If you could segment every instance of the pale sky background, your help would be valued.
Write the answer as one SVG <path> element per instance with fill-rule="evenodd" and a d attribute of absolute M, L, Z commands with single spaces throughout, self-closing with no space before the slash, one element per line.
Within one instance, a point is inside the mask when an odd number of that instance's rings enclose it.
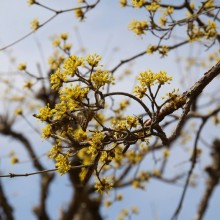
<path fill-rule="evenodd" d="M 137 19 L 145 17 L 144 13 L 134 9 L 121 9 L 117 0 L 102 0 L 100 4 L 86 15 L 87 19 L 79 23 L 72 12 L 62 14 L 33 35 L 9 49 L 6 54 L 0 51 L 0 75 L 7 77 L 15 83 L 21 84 L 21 77 L 17 74 L 14 75 L 10 72 L 15 72 L 17 63 L 25 62 L 32 71 L 36 71 L 36 64 L 40 63 L 44 72 L 47 70 L 47 59 L 51 55 L 53 50 L 51 44 L 50 37 L 61 32 L 67 32 L 71 37 L 71 43 L 73 43 L 73 53 L 78 51 L 82 45 L 89 53 L 97 53 L 103 56 L 103 63 L 109 68 L 114 67 L 121 59 L 125 59 L 145 50 L 149 43 L 157 43 L 149 34 L 142 38 L 135 36 L 132 32 L 128 30 L 128 24 L 133 17 Z M 155 219 L 165 220 L 170 219 L 182 193 L 182 187 L 178 187 L 151 180 L 144 191 L 127 188 L 123 190 L 124 194 L 124 201 L 115 203 L 110 209 L 102 208 L 103 216 L 107 216 L 109 220 L 115 219 L 122 208 L 128 208 L 132 206 L 139 206 L 140 214 L 132 217 L 132 220 Z M 52 15 L 46 10 L 36 6 L 29 7 L 25 0 L 8 0 L 0 2 L 0 47 L 7 45 L 26 34 L 30 31 L 30 21 L 37 16 L 42 23 Z M 177 53 L 171 52 L 169 56 L 163 59 L 156 55 L 141 57 L 133 62 L 132 70 L 134 74 L 126 78 L 123 84 L 116 85 L 115 90 L 131 92 L 135 81 L 135 76 L 138 72 L 150 69 L 156 72 L 160 70 L 164 70 L 174 77 L 173 83 L 167 88 L 179 87 L 179 67 L 176 63 L 177 56 L 197 55 L 199 50 L 201 56 L 205 54 L 205 50 L 192 45 L 189 47 L 185 47 L 178 50 Z M 31 211 L 33 206 L 38 204 L 39 179 L 37 175 L 24 178 L 2 179 L 3 184 L 10 199 L 11 204 L 14 206 L 16 219 L 27 219 L 31 220 L 36 218 Z M 11 139 L 0 136 L 0 169 L 3 174 L 12 173 L 34 172 L 33 168 L 28 162 L 13 166 L 11 166 L 8 158 L 2 158 L 2 155 L 7 155 L 12 147 L 22 161 L 28 160 L 27 154 L 19 144 Z M 48 208 L 52 220 L 58 219 L 59 207 L 65 207 L 71 195 L 67 176 L 59 177 L 57 174 L 56 183 L 51 188 L 51 196 L 48 201 Z M 196 211 L 197 206 L 200 199 L 204 184 L 205 175 L 198 184 L 198 188 L 188 188 L 187 193 L 179 219 L 181 220 L 192 219 Z M 17 130 L 27 130 L 38 154 L 41 155 L 49 149 L 48 143 L 41 140 L 38 135 L 34 134 L 24 121 L 19 121 L 17 125 Z M 220 215 L 220 190 L 218 186 L 215 192 L 204 220 L 218 220 Z M 173 166 L 182 161 L 186 154 L 181 150 L 175 148 L 171 156 L 172 163 L 170 166 L 171 175 L 187 168 L 189 164 L 181 166 Z M 75 5 L 75 1 L 45 0 L 41 2 L 54 8 L 70 8 Z M 179 90 L 184 91 L 195 82 L 204 71 L 197 69 L 198 73 L 194 75 L 187 75 L 187 78 L 181 86 Z M 211 137 L 209 143 L 219 134 L 219 126 L 216 130 L 210 130 L 210 133 L 204 134 L 204 137 Z M 197 165 L 196 171 L 201 171 L 209 162 L 208 157 Z M 149 168 L 154 167 L 153 161 L 150 154 L 143 166 Z M 53 163 L 44 157 L 42 157 L 47 168 L 53 168 Z M 8 54 L 16 58 L 16 63 L 14 67 L 9 63 Z M 132 114 L 137 114 L 140 108 L 133 105 L 130 110 Z M 125 67 L 124 65 L 117 71 L 116 76 L 121 74 Z M 5 112 L 5 105 L 0 105 L 0 112 Z M 80 37 L 80 42 L 75 31 L 76 26 Z M 169 44 L 175 43 L 176 39 L 172 39 Z M 118 52 L 112 52 L 116 47 Z M 36 123 L 32 118 L 30 116 L 30 120 Z"/>

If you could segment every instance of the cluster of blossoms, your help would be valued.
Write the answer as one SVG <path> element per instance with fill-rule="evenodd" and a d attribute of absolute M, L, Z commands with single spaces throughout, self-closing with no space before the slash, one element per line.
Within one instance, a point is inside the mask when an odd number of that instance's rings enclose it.
<path fill-rule="evenodd" d="M 40 26 L 40 24 L 38 19 L 36 18 L 35 18 L 31 21 L 30 26 L 31 24 L 31 30 L 32 28 L 35 32 Z"/>
<path fill-rule="evenodd" d="M 86 61 L 92 68 L 97 67 L 101 58 L 101 56 L 100 56 L 96 54 L 92 55 L 88 55 L 86 59 L 86 60 L 83 57 L 79 57 L 75 55 L 71 56 L 67 59 L 64 62 L 63 67 L 63 71 L 59 68 L 55 73 L 51 75 L 51 79 L 52 89 L 60 90 L 58 89 L 62 87 L 63 83 L 68 81 L 69 77 L 74 77 L 76 73 L 79 77 L 78 73 L 79 71 L 79 67 L 84 67 L 86 63 L 84 62 Z M 92 83 L 94 87 L 98 88 L 102 87 L 107 84 L 114 83 L 114 78 L 109 71 L 100 69 L 98 69 L 93 72 L 92 70 L 90 77 L 91 81 L 86 84 L 90 84 Z"/>
<path fill-rule="evenodd" d="M 172 79 L 172 77 L 166 75 L 168 74 L 164 71 L 160 71 L 159 73 L 155 73 L 150 70 L 147 71 L 141 72 L 137 78 L 140 83 L 140 85 L 135 86 L 134 91 L 134 93 L 137 97 L 142 98 L 143 98 L 146 93 L 147 89 L 152 86 L 156 84 L 163 85 L 166 83 L 168 83 L 169 84 Z"/>
<path fill-rule="evenodd" d="M 152 44 L 148 45 L 147 50 L 146 48 L 146 53 L 148 54 L 152 54 L 157 51 L 158 51 L 161 56 L 163 57 L 168 55 L 169 50 L 170 50 L 168 46 L 164 45 L 159 46 L 155 45 L 150 45 Z"/>
<path fill-rule="evenodd" d="M 138 117 L 136 116 L 132 116 L 128 115 L 124 120 L 120 120 L 114 119 L 112 121 L 113 128 L 116 130 L 125 130 L 133 128 L 135 128 L 140 124 L 138 120 Z"/>
<path fill-rule="evenodd" d="M 148 27 L 148 25 L 147 21 L 141 20 L 143 21 L 138 21 L 135 19 L 133 19 L 129 24 L 129 29 L 135 33 L 135 34 L 140 35 L 144 35 Z"/>
<path fill-rule="evenodd" d="M 97 171 L 95 174 L 99 178 L 95 185 L 95 189 L 99 192 L 109 191 L 113 187 L 113 183 L 107 180 L 107 178 L 102 176 L 101 169 L 105 170 L 109 168 L 119 168 L 123 165 L 123 161 L 135 165 L 141 162 L 143 158 L 148 152 L 148 148 L 149 144 L 146 140 L 146 131 L 135 131 L 144 128 L 137 116 L 128 115 L 126 117 L 122 114 L 129 104 L 129 100 L 125 100 L 119 103 L 119 107 L 114 111 L 118 117 L 114 120 L 110 117 L 107 122 L 106 117 L 98 111 L 104 108 L 105 106 L 100 107 L 100 100 L 104 95 L 101 90 L 107 85 L 114 83 L 114 79 L 110 72 L 102 69 L 100 64 L 101 56 L 97 54 L 89 54 L 86 58 L 73 55 L 59 63 L 57 63 L 58 69 L 50 74 L 50 79 L 51 87 L 57 95 L 57 101 L 53 105 L 49 104 L 39 109 L 39 113 L 35 115 L 39 120 L 47 124 L 42 131 L 42 137 L 47 138 L 53 137 L 56 141 L 49 153 L 49 157 L 53 159 L 58 172 L 62 175 L 69 171 L 73 165 L 73 157 L 80 159 L 82 166 L 79 176 L 82 182 L 87 181 L 87 178 L 91 175 L 88 166 L 97 165 Z M 156 84 L 162 85 L 170 82 L 172 78 L 167 76 L 165 72 L 154 73 L 150 71 L 141 72 L 138 78 L 140 84 L 139 88 L 145 93 L 148 88 Z M 125 150 L 128 142 L 123 143 L 126 138 L 133 143 L 146 141 L 147 146 L 134 149 Z M 141 181 L 146 181 L 149 177 L 143 175 L 140 180 L 136 180 L 136 185 L 142 186 Z M 64 41 L 69 37 L 63 33 L 59 38 Z M 105 125 L 100 131 L 99 126 L 109 124 L 110 128 L 105 128 Z M 93 128 L 90 123 L 92 120 L 97 123 Z M 87 128 L 89 123 L 91 130 Z M 95 94 L 93 97 L 91 99 L 91 94 Z M 163 154 L 168 156 L 167 152 Z M 101 94 L 96 98 L 97 94 Z"/>
<path fill-rule="evenodd" d="M 104 193 L 102 192 L 107 192 L 112 189 L 113 185 L 114 184 L 110 182 L 106 179 L 108 178 L 103 178 L 100 180 L 96 181 L 95 186 L 94 186 L 97 191 L 97 192 Z"/>
<path fill-rule="evenodd" d="M 69 37 L 67 33 L 64 32 L 59 35 L 61 36 L 56 36 L 52 43 L 54 47 L 58 47 L 65 52 L 69 52 L 72 47 L 72 44 L 68 43 L 67 42 L 68 37 Z"/>
<path fill-rule="evenodd" d="M 42 130 L 42 137 L 47 138 L 57 136 L 62 139 L 56 138 L 55 137 L 57 144 L 52 147 L 49 156 L 54 159 L 59 173 L 62 174 L 66 173 L 71 167 L 70 159 L 72 156 L 72 152 L 77 151 L 73 148 L 69 147 L 62 147 L 61 140 L 74 140 L 74 143 L 86 142 L 88 147 L 86 153 L 83 149 L 78 152 L 79 157 L 85 154 L 89 155 L 89 161 L 93 158 L 102 147 L 102 141 L 104 138 L 104 132 L 95 131 L 89 134 L 87 130 L 88 122 L 92 120 L 96 112 L 100 107 L 100 102 L 97 108 L 96 103 L 90 103 L 89 93 L 94 93 L 98 91 L 106 85 L 114 82 L 114 79 L 109 71 L 103 70 L 99 67 L 99 63 L 101 60 L 101 56 L 96 54 L 90 54 L 85 58 L 73 55 L 68 58 L 61 63 L 56 71 L 50 75 L 51 88 L 58 93 L 58 102 L 53 106 L 48 105 L 39 109 L 39 113 L 35 115 L 41 122 L 46 122 L 46 126 Z M 88 70 L 90 68 L 90 73 L 85 74 L 81 72 L 86 65 Z M 65 40 L 69 37 L 64 33 L 59 37 L 64 40 Z M 83 161 L 83 164 L 87 164 L 88 161 Z M 23 65 L 20 69 L 24 69 Z M 67 142 L 64 143 L 68 145 Z"/>

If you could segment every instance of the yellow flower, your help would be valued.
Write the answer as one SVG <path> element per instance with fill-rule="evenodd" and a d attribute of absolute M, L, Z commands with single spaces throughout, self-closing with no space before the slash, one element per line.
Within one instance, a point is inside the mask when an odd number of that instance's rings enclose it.
<path fill-rule="evenodd" d="M 130 103 L 129 100 L 124 100 L 119 103 L 120 107 L 120 110 L 124 110 Z"/>
<path fill-rule="evenodd" d="M 72 48 L 72 44 L 66 44 L 68 43 L 64 44 L 63 49 L 68 51 Z"/>
<path fill-rule="evenodd" d="M 149 45 L 146 51 L 147 54 L 151 54 L 155 52 L 156 50 L 157 52 L 158 46 L 156 45 Z"/>
<path fill-rule="evenodd" d="M 170 152 L 167 148 L 163 150 L 163 154 L 165 158 L 168 158 L 170 156 Z"/>
<path fill-rule="evenodd" d="M 67 102 L 71 100 L 82 101 L 87 95 L 89 91 L 89 88 L 82 88 L 81 86 L 77 85 L 73 87 L 65 87 L 64 89 L 60 91 L 60 99 L 63 101 Z"/>
<path fill-rule="evenodd" d="M 75 9 L 74 12 L 76 17 L 82 20 L 84 17 L 84 13 L 81 8 L 77 8 L 79 9 Z"/>
<path fill-rule="evenodd" d="M 139 212 L 139 211 L 138 207 L 132 207 L 132 213 L 134 214 L 138 214 Z"/>
<path fill-rule="evenodd" d="M 144 171 L 140 172 L 140 173 L 138 177 L 141 181 L 148 181 L 150 178 L 150 176 L 148 172 L 147 171 Z"/>
<path fill-rule="evenodd" d="M 159 49 L 159 53 L 163 56 L 166 56 L 168 54 L 169 50 L 169 48 L 168 47 L 164 45 L 165 46 L 163 46 Z"/>
<path fill-rule="evenodd" d="M 29 6 L 30 6 L 36 3 L 36 0 L 28 0 L 27 2 Z"/>
<path fill-rule="evenodd" d="M 159 84 L 164 85 L 162 84 L 168 83 L 169 84 L 172 79 L 172 77 L 168 77 L 166 72 L 165 71 L 161 71 L 155 75 L 155 78 Z"/>
<path fill-rule="evenodd" d="M 10 160 L 10 163 L 13 165 L 19 163 L 19 158 L 17 156 L 13 155 Z"/>
<path fill-rule="evenodd" d="M 156 10 L 161 6 L 155 2 L 150 3 L 152 4 L 146 6 L 146 9 L 150 12 L 156 12 Z"/>
<path fill-rule="evenodd" d="M 94 71 L 91 76 L 91 80 L 96 88 L 98 88 L 102 87 L 106 84 L 114 83 L 114 78 L 109 71 L 106 70 L 104 71 L 100 69 L 97 69 L 95 73 Z"/>
<path fill-rule="evenodd" d="M 96 191 L 101 193 L 102 195 L 104 192 L 108 193 L 108 191 L 112 189 L 113 183 L 109 183 L 107 180 L 107 178 L 102 178 L 100 183 L 99 179 L 98 181 L 96 181 L 94 188 L 95 186 Z"/>
<path fill-rule="evenodd" d="M 99 63 L 99 62 L 102 58 L 100 55 L 96 54 L 90 55 L 92 54 L 88 54 L 86 59 L 88 63 L 91 67 L 97 67 Z"/>
<path fill-rule="evenodd" d="M 61 148 L 60 150 L 59 144 L 55 144 L 57 145 L 53 145 L 48 154 L 49 158 L 56 158 L 61 152 Z"/>
<path fill-rule="evenodd" d="M 136 85 L 133 91 L 134 95 L 137 97 L 141 99 L 142 98 L 143 98 L 147 90 L 148 89 L 144 87 L 144 88 L 138 85 Z"/>
<path fill-rule="evenodd" d="M 160 177 L 161 175 L 160 171 L 158 169 L 154 169 L 153 171 L 153 175 L 157 177 Z"/>
<path fill-rule="evenodd" d="M 21 108 L 20 108 L 16 109 L 16 110 L 15 114 L 18 115 L 22 115 L 23 113 Z"/>
<path fill-rule="evenodd" d="M 165 13 L 166 15 L 170 15 L 174 12 L 174 8 L 170 6 L 169 5 L 166 9 Z"/>
<path fill-rule="evenodd" d="M 65 73 L 61 72 L 60 69 L 56 69 L 58 70 L 54 73 L 52 75 L 51 73 L 50 80 L 52 87 L 51 87 L 52 89 L 57 90 L 62 86 L 63 82 L 67 81 L 67 77 Z"/>
<path fill-rule="evenodd" d="M 55 158 L 56 164 L 55 165 L 58 170 L 56 171 L 60 173 L 60 175 L 62 175 L 68 172 L 71 168 L 70 161 L 69 163 L 68 159 L 70 155 L 68 152 L 65 155 L 61 154 L 60 154 L 56 157 Z"/>
<path fill-rule="evenodd" d="M 39 109 L 40 113 L 36 114 L 36 117 L 40 119 L 41 121 L 45 121 L 50 118 L 51 118 L 53 114 L 51 109 L 50 109 L 49 105 L 46 106 Z"/>
<path fill-rule="evenodd" d="M 195 8 L 195 2 L 193 1 L 191 2 L 190 3 L 190 7 L 193 11 Z"/>
<path fill-rule="evenodd" d="M 108 201 L 110 200 L 104 202 L 104 206 L 107 208 L 111 206 L 112 205 L 112 201 Z"/>
<path fill-rule="evenodd" d="M 20 64 L 19 64 L 17 68 L 19 68 L 17 69 L 21 71 L 26 70 L 26 64 L 22 63 Z"/>
<path fill-rule="evenodd" d="M 23 88 L 31 89 L 33 85 L 34 84 L 30 81 L 27 81 L 23 86 Z"/>
<path fill-rule="evenodd" d="M 135 179 L 132 183 L 132 186 L 135 188 L 141 188 L 142 190 L 143 187 L 140 183 L 140 181 L 136 180 Z"/>
<path fill-rule="evenodd" d="M 159 18 L 160 24 L 163 26 L 165 26 L 167 22 L 167 17 L 163 16 Z"/>
<path fill-rule="evenodd" d="M 119 194 L 116 196 L 116 200 L 119 201 L 123 200 L 123 195 L 122 194 Z"/>
<path fill-rule="evenodd" d="M 60 46 L 60 42 L 61 44 L 60 39 L 59 37 L 56 37 L 52 43 L 54 47 L 56 47 Z"/>
<path fill-rule="evenodd" d="M 148 25 L 146 21 L 138 21 L 134 19 L 129 23 L 129 26 L 128 26 L 130 30 L 134 32 L 134 33 L 138 35 L 142 35 L 145 34 L 146 29 L 147 31 Z"/>
<path fill-rule="evenodd" d="M 68 34 L 66 33 L 61 33 L 60 37 L 62 38 L 60 39 L 67 40 L 68 38 Z"/>
<path fill-rule="evenodd" d="M 138 8 L 142 7 L 145 3 L 145 0 L 132 0 L 131 4 L 136 7 Z"/>
<path fill-rule="evenodd" d="M 52 131 L 52 129 L 50 125 L 49 124 L 45 126 L 42 130 L 42 137 L 46 139 L 51 137 Z"/>
<path fill-rule="evenodd" d="M 137 81 L 138 79 L 142 87 L 145 87 L 143 88 L 150 86 L 154 84 L 155 80 L 155 75 L 151 70 L 147 70 L 149 71 L 140 72 L 139 76 L 137 77 Z"/>
<path fill-rule="evenodd" d="M 120 6 L 123 7 L 127 6 L 127 0 L 119 0 L 120 2 Z"/>
<path fill-rule="evenodd" d="M 102 132 L 97 131 L 93 133 L 91 138 L 89 142 L 90 143 L 90 147 L 89 148 L 88 153 L 90 153 L 94 155 L 98 152 L 96 151 L 99 150 L 102 144 L 102 140 L 104 139 L 104 136 Z"/>
<path fill-rule="evenodd" d="M 80 142 L 85 141 L 88 137 L 87 136 L 87 132 L 82 130 L 80 127 L 79 129 L 77 129 L 74 133 L 74 139 L 75 139 Z"/>
<path fill-rule="evenodd" d="M 129 127 L 137 127 L 139 125 L 138 118 L 139 117 L 133 116 L 127 116 L 126 119 L 126 121 Z"/>
<path fill-rule="evenodd" d="M 67 58 L 64 62 L 63 68 L 65 69 L 65 73 L 69 75 L 74 76 L 76 71 L 77 71 L 79 66 L 84 66 L 84 58 L 82 57 L 77 57 L 76 55 L 72 55 L 74 56 L 70 56 L 68 59 Z"/>
<path fill-rule="evenodd" d="M 205 33 L 207 37 L 207 38 L 211 38 L 216 36 L 217 34 L 217 29 L 216 31 L 217 26 L 215 21 L 210 21 L 209 19 L 208 24 L 206 27 L 206 33 Z"/>
<path fill-rule="evenodd" d="M 35 18 L 31 21 L 30 26 L 31 24 L 31 29 L 33 29 L 35 31 L 40 27 L 39 22 L 37 18 Z"/>
<path fill-rule="evenodd" d="M 214 7 L 214 0 L 208 0 L 204 5 L 205 9 L 206 8 Z"/>

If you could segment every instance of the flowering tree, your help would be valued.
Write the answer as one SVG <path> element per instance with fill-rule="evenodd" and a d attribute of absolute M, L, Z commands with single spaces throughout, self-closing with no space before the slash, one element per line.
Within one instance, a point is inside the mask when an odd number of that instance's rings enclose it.
<path fill-rule="evenodd" d="M 62 33 L 53 38 L 53 44 L 57 51 L 49 58 L 49 71 L 37 76 L 28 69 L 27 65 L 22 63 L 17 68 L 32 79 L 25 83 L 24 97 L 30 96 L 35 105 L 30 106 L 30 102 L 20 98 L 22 104 L 16 110 L 16 117 L 22 118 L 34 129 L 39 132 L 28 120 L 24 112 L 24 104 L 30 107 L 34 124 L 43 124 L 41 135 L 51 146 L 47 156 L 54 161 L 54 168 L 48 169 L 37 155 L 36 150 L 26 132 L 14 130 L 15 119 L 5 114 L 1 115 L 0 134 L 8 136 L 22 143 L 30 158 L 36 172 L 4 174 L 1 170 L 1 177 L 15 178 L 21 176 L 40 175 L 40 204 L 33 209 L 37 219 L 50 219 L 50 214 L 46 209 L 47 195 L 52 184 L 56 184 L 54 177 L 57 171 L 61 176 L 68 174 L 73 194 L 67 206 L 61 210 L 60 219 L 103 219 L 99 209 L 103 204 L 108 207 L 113 203 L 124 199 L 119 190 L 129 186 L 139 189 L 144 189 L 146 184 L 150 184 L 152 179 L 173 184 L 182 183 L 182 191 L 177 205 L 173 209 L 173 216 L 170 212 L 171 219 L 177 219 L 179 215 L 196 166 L 203 156 L 203 145 L 208 145 L 212 153 L 210 165 L 203 168 L 206 173 L 206 185 L 196 213 L 196 219 L 203 219 L 213 192 L 219 181 L 220 175 L 220 139 L 214 138 L 206 142 L 201 134 L 210 120 L 214 119 L 212 126 L 218 127 L 219 98 L 217 93 L 208 96 L 203 92 L 209 84 L 217 82 L 220 71 L 220 65 L 216 48 L 220 40 L 220 36 L 217 26 L 220 20 L 219 13 L 220 7 L 218 3 L 213 0 L 199 1 L 194 2 L 187 0 L 180 1 L 175 4 L 171 1 L 120 0 L 121 10 L 131 9 L 144 14 L 147 19 L 141 20 L 133 19 L 128 25 L 129 29 L 142 38 L 153 36 L 155 44 L 150 44 L 141 52 L 118 62 L 110 71 L 102 65 L 102 57 L 95 53 L 84 56 L 77 54 L 72 54 L 70 42 L 68 33 Z M 172 83 L 173 77 L 163 70 L 156 72 L 147 69 L 138 73 L 133 71 L 137 76 L 137 82 L 132 93 L 125 91 L 115 91 L 114 86 L 118 84 L 119 79 L 117 75 L 119 68 L 145 55 L 159 55 L 160 59 L 165 59 L 171 53 L 186 45 L 198 45 L 210 51 L 204 60 L 188 59 L 187 71 L 197 65 L 205 64 L 203 75 L 188 87 L 186 91 L 180 92 L 181 88 L 171 89 L 164 96 L 164 88 Z M 0 49 L 4 51 L 24 40 L 61 14 L 74 11 L 75 15 L 79 20 L 84 21 L 88 12 L 94 13 L 102 0 L 93 1 L 79 0 L 76 7 L 63 10 L 57 10 L 38 1 L 28 0 L 29 5 L 44 8 L 54 14 L 42 24 L 35 18 L 31 23 L 32 31 L 21 38 Z M 190 166 L 184 172 L 168 175 L 169 169 L 168 163 L 172 163 L 171 155 L 175 145 L 185 148 L 186 144 L 192 147 L 186 163 Z M 14 219 L 13 209 L 4 191 L 5 186 L 0 181 L 1 215 L 3 219 Z M 124 210 L 119 214 L 118 219 L 129 219 L 132 214 L 137 214 L 137 208 L 129 210 Z M 149 155 L 153 157 L 152 163 L 156 168 L 147 170 L 142 164 L 149 159 Z M 12 164 L 20 164 L 19 156 L 12 152 L 10 156 Z M 127 114 L 134 103 L 141 109 L 133 114 Z M 6 88 L 13 88 L 13 84 L 7 80 L 1 80 Z M 178 31 L 182 34 L 174 45 L 172 39 Z M 195 135 L 187 141 L 186 129 Z M 9 92 L 5 101 L 10 100 L 16 101 Z M 190 126 L 191 121 L 195 122 L 196 129 Z M 119 102 L 116 97 L 123 97 Z M 204 99 L 208 106 L 203 104 Z"/>

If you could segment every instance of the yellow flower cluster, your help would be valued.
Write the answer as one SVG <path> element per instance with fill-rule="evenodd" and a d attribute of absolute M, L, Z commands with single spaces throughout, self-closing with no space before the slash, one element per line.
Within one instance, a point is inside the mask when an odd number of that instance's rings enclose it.
<path fill-rule="evenodd" d="M 152 4 L 146 6 L 146 9 L 150 12 L 156 12 L 159 7 L 160 9 L 160 5 L 155 2 L 150 3 Z"/>
<path fill-rule="evenodd" d="M 16 109 L 15 114 L 18 115 L 22 115 L 23 113 L 22 109 L 21 108 L 17 108 L 19 109 Z"/>
<path fill-rule="evenodd" d="M 89 153 L 87 148 L 84 148 L 80 150 L 77 155 L 82 161 L 82 164 L 85 165 L 91 164 L 93 158 L 92 157 L 90 153 Z"/>
<path fill-rule="evenodd" d="M 167 17 L 165 16 L 163 16 L 159 18 L 159 21 L 162 26 L 165 26 L 167 22 Z"/>
<path fill-rule="evenodd" d="M 156 84 L 165 85 L 163 84 L 167 83 L 169 84 L 172 79 L 173 78 L 166 75 L 168 74 L 164 71 L 160 71 L 159 73 L 154 73 L 150 70 L 142 72 L 141 72 L 137 78 L 140 83 L 140 87 L 139 85 L 135 86 L 134 91 L 134 93 L 137 97 L 142 98 L 146 92 L 148 87 L 152 86 Z"/>
<path fill-rule="evenodd" d="M 52 43 L 54 47 L 59 47 L 63 49 L 65 51 L 69 51 L 71 49 L 72 45 L 73 44 L 66 43 L 66 41 L 68 38 L 68 34 L 64 32 L 59 36 L 56 36 L 53 41 Z M 61 47 L 61 40 L 63 41 L 63 45 Z"/>
<path fill-rule="evenodd" d="M 174 10 L 174 8 L 170 6 L 169 5 L 166 9 L 165 13 L 166 15 L 170 15 L 173 14 Z"/>
<path fill-rule="evenodd" d="M 142 7 L 146 2 L 144 1 L 146 0 L 132 0 L 131 3 L 132 5 L 138 8 Z"/>
<path fill-rule="evenodd" d="M 29 6 L 30 6 L 36 3 L 36 0 L 28 0 L 27 2 Z"/>
<path fill-rule="evenodd" d="M 129 150 L 128 152 L 127 150 L 126 157 L 127 157 L 130 164 L 136 164 L 140 162 L 144 155 L 142 155 L 142 154 L 138 152 L 134 152 L 133 150 Z"/>
<path fill-rule="evenodd" d="M 61 154 L 59 154 L 59 155 L 55 157 L 56 164 L 55 165 L 58 170 L 57 170 L 60 174 L 61 175 L 62 175 L 68 172 L 71 168 L 70 161 L 69 163 L 68 159 L 70 156 L 69 152 L 68 151 L 65 155 Z"/>
<path fill-rule="evenodd" d="M 19 64 L 17 68 L 19 68 L 17 69 L 21 71 L 26 70 L 26 66 L 27 68 L 26 64 L 22 63 L 20 64 Z"/>
<path fill-rule="evenodd" d="M 119 2 L 121 7 L 123 7 L 127 6 L 127 0 L 118 0 L 121 2 Z"/>
<path fill-rule="evenodd" d="M 149 172 L 145 171 L 141 171 L 138 175 L 138 178 L 142 181 L 147 181 L 150 179 L 150 175 Z"/>
<path fill-rule="evenodd" d="M 54 47 L 56 47 L 60 46 L 61 42 L 60 38 L 58 37 L 56 37 L 53 41 L 52 43 Z"/>
<path fill-rule="evenodd" d="M 53 71 L 58 69 L 64 61 L 65 60 L 63 56 L 61 55 L 56 51 L 55 52 L 53 55 L 54 56 L 49 57 L 48 62 L 49 65 L 51 70 L 53 70 Z"/>
<path fill-rule="evenodd" d="M 133 91 L 134 95 L 137 97 L 141 99 L 142 98 L 143 98 L 147 90 L 147 88 L 139 86 L 140 85 L 136 85 Z"/>
<path fill-rule="evenodd" d="M 64 71 L 67 75 L 74 76 L 76 72 L 78 69 L 78 67 L 82 66 L 83 68 L 84 64 L 84 59 L 83 57 L 79 57 L 75 55 L 71 56 L 69 58 L 65 60 L 63 65 Z"/>
<path fill-rule="evenodd" d="M 69 36 L 68 35 L 67 33 L 63 32 L 63 34 L 62 32 L 60 36 L 62 38 L 60 39 L 67 40 Z"/>
<path fill-rule="evenodd" d="M 74 10 L 74 12 L 75 16 L 81 20 L 84 18 L 84 13 L 82 9 L 80 8 L 78 8 Z"/>
<path fill-rule="evenodd" d="M 165 45 L 163 45 L 163 47 L 162 45 L 160 49 L 159 47 L 159 52 L 162 56 L 166 56 L 168 54 L 169 50 L 169 48 Z"/>
<path fill-rule="evenodd" d="M 42 121 L 46 121 L 48 119 L 52 117 L 53 113 L 49 106 L 49 105 L 46 106 L 39 109 L 40 112 L 37 114 L 36 115 L 37 119 L 38 118 Z"/>
<path fill-rule="evenodd" d="M 90 55 L 92 54 L 88 54 L 86 60 L 91 67 L 97 67 L 99 63 L 99 62 L 102 58 L 100 55 L 96 54 Z"/>
<path fill-rule="evenodd" d="M 33 29 L 35 31 L 39 28 L 40 24 L 39 25 L 39 20 L 36 18 L 35 18 L 31 21 L 30 25 L 32 30 Z"/>
<path fill-rule="evenodd" d="M 209 20 L 207 25 L 206 28 L 206 33 L 205 33 L 207 38 L 209 39 L 210 38 L 217 36 L 217 29 L 216 31 L 217 27 L 216 22 L 215 21 L 211 21 Z"/>
<path fill-rule="evenodd" d="M 129 116 L 126 116 L 125 120 L 115 120 L 117 119 L 112 120 L 112 126 L 113 126 L 115 130 L 126 130 L 130 128 L 134 128 L 138 126 L 139 125 L 138 118 L 137 116 L 133 116 L 127 115 Z"/>
<path fill-rule="evenodd" d="M 61 152 L 61 150 L 59 146 L 59 143 L 58 143 L 54 145 L 53 145 L 48 154 L 49 158 L 51 158 L 55 159 Z"/>
<path fill-rule="evenodd" d="M 156 50 L 157 52 L 158 46 L 156 45 L 149 45 L 147 48 L 146 52 L 147 54 L 151 54 L 155 52 Z"/>
<path fill-rule="evenodd" d="M 214 6 L 214 0 L 209 0 L 205 2 L 204 6 L 205 8 L 209 8 Z"/>
<path fill-rule="evenodd" d="M 138 79 L 140 83 L 143 88 L 151 86 L 155 83 L 156 79 L 156 74 L 154 73 L 150 70 L 142 72 L 141 71 L 138 77 L 137 76 L 137 81 Z"/>
<path fill-rule="evenodd" d="M 52 129 L 50 125 L 48 123 L 42 130 L 42 137 L 46 139 L 51 137 L 52 131 Z"/>
<path fill-rule="evenodd" d="M 82 88 L 81 86 L 77 85 L 73 87 L 65 87 L 64 89 L 60 90 L 60 99 L 65 102 L 67 102 L 73 100 L 78 101 L 82 101 L 87 95 L 89 91 L 89 88 Z"/>
<path fill-rule="evenodd" d="M 113 183 L 108 182 L 107 178 L 102 178 L 100 183 L 99 179 L 98 181 L 96 181 L 94 188 L 95 186 L 96 191 L 101 193 L 102 195 L 104 192 L 108 193 L 108 191 L 112 189 L 113 185 Z"/>
<path fill-rule="evenodd" d="M 128 26 L 130 30 L 134 32 L 134 33 L 138 35 L 142 35 L 145 34 L 146 29 L 147 31 L 148 26 L 147 22 L 143 20 L 142 21 L 138 21 L 135 19 L 133 19 L 129 24 L 129 26 Z"/>
<path fill-rule="evenodd" d="M 97 131 L 93 133 L 91 138 L 89 142 L 90 144 L 89 151 L 87 151 L 93 155 L 96 155 L 97 151 L 98 150 L 100 149 L 102 144 L 102 140 L 104 139 L 104 134 L 102 133 L 103 132 Z"/>
<path fill-rule="evenodd" d="M 100 70 L 102 69 L 97 69 L 96 71 L 92 73 L 91 77 L 91 81 L 93 82 L 94 87 L 99 88 L 103 87 L 106 84 L 110 84 L 110 83 L 114 84 L 114 78 L 109 71 L 105 70 L 107 71 Z"/>
<path fill-rule="evenodd" d="M 74 132 L 74 139 L 80 142 L 84 141 L 88 138 L 87 133 L 88 132 L 84 131 L 80 128 L 78 129 Z"/>
<path fill-rule="evenodd" d="M 114 159 L 113 157 L 114 165 L 117 169 L 118 168 L 122 165 L 122 161 L 124 157 L 123 153 L 122 152 L 122 147 L 121 146 L 117 146 L 119 147 L 115 148 L 114 153 Z"/>
<path fill-rule="evenodd" d="M 14 156 L 11 156 L 10 161 L 11 165 L 15 165 L 15 164 L 19 163 L 19 159 L 16 155 L 12 155 Z"/>
<path fill-rule="evenodd" d="M 52 74 L 51 73 L 50 82 L 52 86 L 51 88 L 55 90 L 59 90 L 60 88 L 61 86 L 62 88 L 63 82 L 66 82 L 67 81 L 67 77 L 66 73 L 62 72 L 60 72 L 62 71 L 58 68 L 56 72 Z"/>

